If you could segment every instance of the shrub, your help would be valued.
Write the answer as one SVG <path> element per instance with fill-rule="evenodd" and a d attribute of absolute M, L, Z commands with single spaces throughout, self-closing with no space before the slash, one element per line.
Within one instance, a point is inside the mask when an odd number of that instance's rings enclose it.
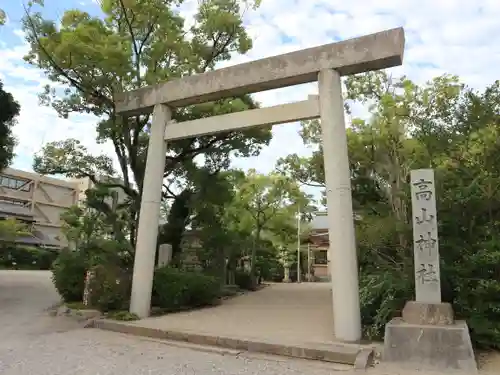
<path fill-rule="evenodd" d="M 360 276 L 360 296 L 361 314 L 363 329 L 363 336 L 370 339 L 383 339 L 386 324 L 394 317 L 401 316 L 401 312 L 406 302 L 413 298 L 413 283 L 410 274 L 408 278 L 401 275 L 403 273 L 386 270 L 379 273 L 362 273 Z"/>
<path fill-rule="evenodd" d="M 152 301 L 154 306 L 162 308 L 170 311 L 174 311 L 186 308 L 200 307 L 214 304 L 214 303 L 220 295 L 220 281 L 214 277 L 205 275 L 199 272 L 182 270 L 168 266 L 156 270 L 153 282 L 153 296 Z"/>
<path fill-rule="evenodd" d="M 459 258 L 454 263 L 444 260 L 442 264 L 442 277 L 449 285 L 451 298 L 448 302 L 452 302 L 456 319 L 466 320 L 470 330 L 472 341 L 476 347 L 500 349 L 500 241 L 494 239 L 479 242 L 465 249 L 461 246 L 457 246 L 454 252 Z M 447 250 L 451 247 L 444 244 L 443 248 Z M 450 256 L 443 251 L 443 258 Z"/>
<path fill-rule="evenodd" d="M 107 318 L 110 319 L 122 321 L 132 321 L 141 319 L 135 314 L 127 311 L 115 311 L 106 315 Z"/>
<path fill-rule="evenodd" d="M 115 310 L 123 310 L 128 309 L 131 286 L 131 276 L 116 265 L 98 265 L 92 268 L 93 276 L 89 284 L 90 296 L 89 300 L 91 306 L 103 312 Z"/>
<path fill-rule="evenodd" d="M 65 302 L 78 302 L 82 301 L 84 288 L 86 268 L 85 259 L 79 252 L 66 250 L 62 250 L 52 266 L 52 278 L 54 285 Z"/>
<path fill-rule="evenodd" d="M 239 270 L 235 272 L 235 282 L 241 289 L 248 290 L 255 290 L 255 286 L 250 273 L 245 271 L 244 271 Z"/>
<path fill-rule="evenodd" d="M 56 252 L 34 247 L 11 244 L 2 244 L 0 251 L 0 266 L 7 269 L 26 269 L 45 270 L 49 270 L 53 262 L 57 256 Z"/>

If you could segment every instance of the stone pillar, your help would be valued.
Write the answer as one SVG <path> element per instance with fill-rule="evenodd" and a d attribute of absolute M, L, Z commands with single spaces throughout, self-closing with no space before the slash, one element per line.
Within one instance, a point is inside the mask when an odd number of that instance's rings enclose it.
<path fill-rule="evenodd" d="M 82 301 L 84 306 L 90 306 L 91 302 L 91 296 L 92 292 L 91 287 L 92 280 L 95 276 L 95 272 L 91 270 L 86 271 L 84 286 L 83 301 Z"/>
<path fill-rule="evenodd" d="M 290 269 L 289 265 L 284 265 L 284 274 L 283 283 L 289 283 L 291 282 L 290 277 Z"/>
<path fill-rule="evenodd" d="M 134 264 L 130 308 L 130 312 L 135 314 L 142 318 L 149 316 L 150 310 L 153 276 L 155 264 L 155 256 L 159 222 L 164 168 L 167 148 L 164 135 L 167 122 L 171 120 L 171 109 L 164 105 L 155 105 L 153 113 L 144 179 L 136 246 Z"/>
<path fill-rule="evenodd" d="M 352 203 L 350 174 L 344 113 L 344 103 L 342 93 L 340 76 L 338 72 L 328 69 L 320 72 L 318 78 L 321 124 L 323 145 L 329 231 L 329 253 L 333 299 L 334 332 L 337 339 L 353 342 L 361 339 L 361 324 L 359 299 L 358 266 L 355 239 Z"/>
<path fill-rule="evenodd" d="M 477 372 L 477 367 L 467 325 L 464 321 L 455 321 L 452 306 L 448 303 L 442 303 L 441 298 L 439 255 L 438 226 L 435 193 L 434 171 L 430 169 L 412 170 L 410 178 L 411 184 L 414 251 L 416 301 L 408 301 L 402 312 L 402 318 L 395 318 L 386 325 L 384 344 L 384 360 L 390 362 L 397 362 L 401 365 L 414 370 L 461 370 L 471 374 Z"/>
<path fill-rule="evenodd" d="M 424 303 L 441 303 L 439 248 L 437 226 L 437 219 L 434 180 L 434 174 L 432 169 L 411 170 L 411 186 L 414 248 L 415 278 L 416 301 Z"/>
<path fill-rule="evenodd" d="M 162 244 L 159 246 L 158 253 L 158 258 L 157 267 L 164 267 L 170 264 L 170 263 L 172 259 L 172 246 L 169 244 Z"/>

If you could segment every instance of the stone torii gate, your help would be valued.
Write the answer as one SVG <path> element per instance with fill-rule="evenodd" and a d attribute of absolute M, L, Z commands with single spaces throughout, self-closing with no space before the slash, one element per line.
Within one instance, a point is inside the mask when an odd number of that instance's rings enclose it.
<path fill-rule="evenodd" d="M 341 83 L 341 76 L 388 68 L 402 64 L 405 39 L 403 28 L 397 28 L 357 38 L 262 59 L 201 74 L 182 78 L 120 94 L 116 100 L 116 111 L 126 116 L 153 112 L 143 189 L 134 264 L 130 311 L 142 318 L 149 315 L 162 190 L 164 167 L 168 141 L 190 137 L 266 125 L 280 124 L 320 117 L 321 121 L 328 213 L 333 309 L 335 338 L 345 341 L 358 341 L 361 336 L 358 276 L 358 265 L 356 252 L 350 178 Z M 319 96 L 312 96 L 304 101 L 177 123 L 171 120 L 173 108 L 256 92 L 306 83 L 318 81 Z"/>

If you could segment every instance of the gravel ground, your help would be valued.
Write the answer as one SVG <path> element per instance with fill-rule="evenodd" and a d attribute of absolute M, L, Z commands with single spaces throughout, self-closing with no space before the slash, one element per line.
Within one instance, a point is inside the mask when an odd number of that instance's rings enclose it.
<path fill-rule="evenodd" d="M 332 374 L 333 366 L 314 364 L 303 361 L 278 361 L 266 359 L 259 359 L 209 353 L 165 345 L 161 343 L 143 340 L 119 334 L 91 329 L 82 329 L 69 332 L 43 335 L 29 342 L 17 343 L 9 349 L 4 348 L 0 349 L 0 374 L 5 375 L 65 375 L 69 374 L 80 375 L 119 375 L 134 375 L 177 374 L 181 375 L 236 374 L 306 374 L 323 375 Z"/>
<path fill-rule="evenodd" d="M 230 353 L 224 354 L 204 351 L 199 346 L 196 349 L 130 336 L 92 329 L 83 329 L 75 322 L 67 318 L 49 316 L 47 310 L 60 300 L 52 286 L 49 272 L 31 271 L 0 271 L 0 375 L 151 375 L 157 374 L 168 375 L 250 374 L 273 375 L 325 375 L 335 373 L 346 375 L 360 374 L 344 366 L 313 361 L 306 361 L 276 357 Z M 430 373 L 399 371 L 394 368 L 379 367 L 366 371 L 367 375 L 431 375 Z M 500 361 L 492 360 L 480 374 L 500 374 Z M 495 360 L 500 357 L 488 357 Z"/>
<path fill-rule="evenodd" d="M 272 358 L 255 358 L 230 354 L 224 355 L 168 345 L 164 343 L 93 329 L 83 329 L 69 318 L 48 316 L 47 309 L 59 302 L 59 298 L 51 284 L 50 273 L 38 271 L 0 271 L 0 375 L 104 375 L 177 374 L 181 375 L 236 374 L 295 374 L 326 375 L 344 367 L 332 364 Z"/>

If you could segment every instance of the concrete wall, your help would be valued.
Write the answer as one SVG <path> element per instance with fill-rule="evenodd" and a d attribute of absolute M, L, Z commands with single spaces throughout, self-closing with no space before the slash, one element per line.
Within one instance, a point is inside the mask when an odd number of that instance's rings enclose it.
<path fill-rule="evenodd" d="M 28 209 L 34 220 L 33 226 L 33 230 L 42 233 L 47 245 L 61 246 L 65 246 L 67 243 L 61 231 L 61 224 L 60 215 L 71 206 L 77 203 L 78 197 L 78 187 L 75 183 L 63 180 L 36 174 L 11 168 L 7 168 L 0 173 L 0 200 L 14 203 L 22 205 Z"/>
<path fill-rule="evenodd" d="M 95 184 L 87 177 L 83 177 L 85 178 L 81 178 L 70 180 L 74 183 L 78 185 L 78 202 L 83 203 L 86 198 L 85 192 L 89 189 L 94 188 Z M 127 197 L 122 188 L 114 188 L 110 190 L 115 190 L 118 194 L 118 204 L 123 203 Z M 106 177 L 98 177 L 98 181 L 113 183 L 115 181 L 110 178 Z M 105 201 L 110 205 L 113 203 L 111 198 Z M 123 183 L 117 179 L 116 182 L 119 183 Z"/>

